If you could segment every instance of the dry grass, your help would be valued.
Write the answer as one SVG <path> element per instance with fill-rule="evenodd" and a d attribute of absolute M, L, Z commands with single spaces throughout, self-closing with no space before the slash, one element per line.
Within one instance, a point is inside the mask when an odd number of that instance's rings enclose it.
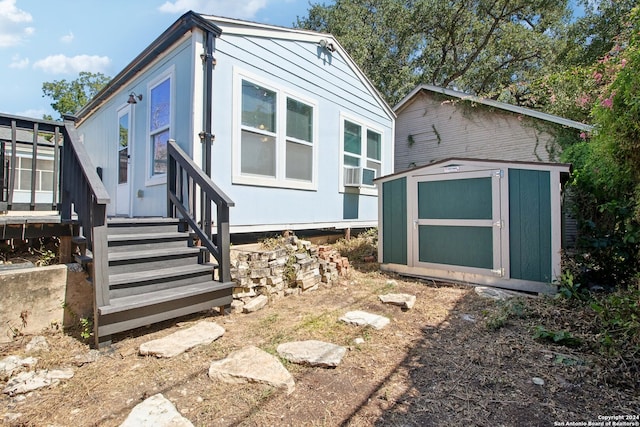
<path fill-rule="evenodd" d="M 570 349 L 534 340 L 531 331 L 544 310 L 553 310 L 553 322 L 581 324 L 582 318 L 563 307 L 554 308 L 537 299 L 523 299 L 521 312 L 478 297 L 470 287 L 432 285 L 382 274 L 367 264 L 337 286 L 278 300 L 259 312 L 218 317 L 214 312 L 182 319 L 180 324 L 171 322 L 118 337 L 111 348 L 102 351 L 99 361 L 75 368 L 75 377 L 55 387 L 35 392 L 22 401 L 3 395 L 0 399 L 0 422 L 7 413 L 22 414 L 12 423 L 5 418 L 5 425 L 118 426 L 137 403 L 156 393 L 162 393 L 196 426 L 257 426 L 518 425 L 552 425 L 556 421 L 596 421 L 598 415 L 637 414 L 640 409 L 638 390 L 625 390 L 608 383 L 596 356 L 586 348 Z M 290 396 L 264 385 L 231 385 L 211 381 L 206 374 L 210 363 L 245 345 L 254 345 L 272 353 L 281 342 L 310 339 L 324 340 L 347 346 L 350 350 L 336 369 L 319 369 L 285 363 L 296 380 L 296 391 Z M 141 343 L 167 335 L 204 318 L 220 323 L 227 331 L 218 341 L 168 360 L 138 356 L 137 350 Z M 58 332 L 47 335 L 52 351 L 39 355 L 39 368 L 74 366 L 74 357 L 90 349 L 76 339 Z M 337 319 L 349 310 L 363 310 L 388 316 L 392 324 L 379 331 L 342 324 Z M 378 302 L 377 294 L 391 292 L 413 293 L 418 299 L 414 309 L 407 311 Z M 24 342 L 3 348 L 0 355 L 23 354 Z M 533 376 L 544 379 L 543 387 L 532 383 Z M 354 345 L 354 338 L 364 337 L 364 344 Z"/>

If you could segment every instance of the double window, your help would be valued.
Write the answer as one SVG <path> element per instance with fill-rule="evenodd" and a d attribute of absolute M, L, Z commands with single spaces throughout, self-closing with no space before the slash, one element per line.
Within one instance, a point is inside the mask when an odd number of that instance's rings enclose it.
<path fill-rule="evenodd" d="M 316 114 L 317 108 L 314 102 L 292 94 L 285 90 L 259 81 L 255 78 L 237 75 L 240 93 L 239 118 L 239 148 L 236 152 L 236 162 L 234 166 L 234 182 L 250 184 L 305 189 L 315 189 L 316 125 Z"/>
<path fill-rule="evenodd" d="M 163 183 L 165 175 L 167 171 L 167 142 L 171 135 L 172 111 L 171 99 L 172 91 L 172 69 L 150 85 L 149 90 L 149 150 L 148 176 L 147 184 Z"/>
<path fill-rule="evenodd" d="M 52 159 L 38 157 L 36 161 L 35 188 L 36 191 L 52 191 L 54 175 L 53 176 L 54 162 Z M 17 190 L 30 191 L 32 183 L 32 158 L 18 155 L 16 158 L 16 183 L 15 187 Z"/>
<path fill-rule="evenodd" d="M 357 186 L 374 187 L 373 180 L 377 177 L 381 176 L 382 168 L 381 148 L 382 144 L 382 133 L 354 120 L 347 119 L 343 119 L 342 134 L 343 152 L 344 180 L 345 186 Z"/>

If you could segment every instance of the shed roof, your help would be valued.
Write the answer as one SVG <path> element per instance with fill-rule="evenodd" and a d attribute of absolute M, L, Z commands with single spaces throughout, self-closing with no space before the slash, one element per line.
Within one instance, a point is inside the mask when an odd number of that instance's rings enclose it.
<path fill-rule="evenodd" d="M 516 161 L 466 158 L 456 158 L 454 157 L 441 160 L 425 165 L 387 175 L 374 179 L 374 182 L 383 182 L 395 179 L 404 176 L 414 175 L 421 172 L 427 172 L 430 170 L 442 169 L 441 173 L 450 172 L 456 172 L 453 170 L 445 171 L 445 168 L 457 166 L 473 166 L 485 168 L 497 167 L 510 165 L 523 168 L 551 170 L 557 170 L 562 173 L 570 173 L 573 165 L 565 163 L 552 163 L 538 162 Z"/>
<path fill-rule="evenodd" d="M 465 100 L 526 116 L 535 118 L 573 128 L 586 131 L 593 131 L 593 126 L 561 117 L 545 113 L 540 111 L 476 96 L 454 90 L 431 85 L 424 84 L 416 87 L 407 95 L 393 108 L 397 115 L 405 106 L 419 94 L 424 91 L 442 94 L 448 96 Z"/>

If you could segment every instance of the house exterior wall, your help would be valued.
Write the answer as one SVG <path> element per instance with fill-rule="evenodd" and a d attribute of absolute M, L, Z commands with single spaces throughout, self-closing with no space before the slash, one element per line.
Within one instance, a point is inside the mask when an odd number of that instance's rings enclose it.
<path fill-rule="evenodd" d="M 484 159 L 496 159 L 510 161 L 551 162 L 557 160 L 552 146 L 553 136 L 544 131 L 542 123 L 538 120 L 466 101 L 421 91 L 397 113 L 395 147 L 395 173 L 446 158 L 454 157 Z"/>
<path fill-rule="evenodd" d="M 393 172 L 393 120 L 354 73 L 339 52 L 328 54 L 315 43 L 289 40 L 230 34 L 224 32 L 216 41 L 215 51 L 213 127 L 216 138 L 213 147 L 213 180 L 236 202 L 230 213 L 231 231 L 240 231 L 329 226 L 342 227 L 362 225 L 369 226 L 375 225 L 377 218 L 377 193 L 375 188 L 356 190 L 345 189 L 342 183 L 342 121 L 345 117 L 382 133 L 382 175 Z M 240 99 L 239 85 L 242 78 L 312 103 L 316 109 L 315 132 L 314 184 L 312 189 L 289 188 L 287 184 L 269 183 L 250 185 L 243 183 L 239 168 L 240 125 L 239 121 Z"/>
<path fill-rule="evenodd" d="M 228 28 L 213 20 L 224 31 L 214 42 L 215 65 L 212 75 L 212 133 L 216 136 L 212 145 L 212 180 L 236 203 L 230 212 L 230 232 L 277 231 L 284 229 L 368 227 L 377 225 L 377 192 L 375 185 L 345 188 L 343 184 L 343 137 L 345 120 L 358 124 L 365 131 L 370 130 L 380 135 L 380 163 L 377 177 L 393 172 L 394 115 L 389 108 L 362 79 L 339 49 L 333 52 L 318 46 L 319 35 L 305 33 L 299 38 L 285 30 L 280 38 L 277 30 L 261 31 L 238 32 L 234 25 Z M 149 183 L 149 89 L 158 78 L 168 73 L 172 74 L 171 137 L 201 166 L 203 148 L 198 134 L 204 130 L 203 103 L 205 99 L 203 63 L 200 56 L 204 51 L 204 32 L 195 28 L 84 119 L 77 127 L 96 167 L 102 168 L 104 184 L 111 195 L 116 192 L 118 177 L 118 111 L 125 107 L 130 93 L 142 94 L 144 98 L 131 107 L 132 122 L 131 173 L 131 216 L 164 216 L 166 209 L 166 181 Z M 313 182 L 295 182 L 291 180 L 270 180 L 241 173 L 240 163 L 242 79 L 275 91 L 281 99 L 296 99 L 313 107 Z M 116 214 L 113 195 L 107 214 Z M 284 167 L 285 159 L 278 154 L 278 168 Z"/>
<path fill-rule="evenodd" d="M 143 94 L 143 99 L 130 106 L 131 122 L 130 158 L 131 206 L 131 216 L 162 216 L 166 214 L 166 187 L 163 181 L 150 183 L 148 166 L 149 158 L 149 115 L 150 87 L 160 76 L 171 75 L 171 118 L 170 135 L 188 153 L 192 153 L 193 117 L 193 83 L 194 55 L 193 40 L 190 36 L 183 39 L 164 54 L 159 56 L 156 62 L 112 97 L 78 126 L 78 131 L 95 166 L 102 168 L 102 179 L 111 197 L 111 202 L 108 206 L 108 215 L 116 215 L 115 197 L 118 180 L 118 111 L 128 106 L 127 102 L 130 93 Z"/>

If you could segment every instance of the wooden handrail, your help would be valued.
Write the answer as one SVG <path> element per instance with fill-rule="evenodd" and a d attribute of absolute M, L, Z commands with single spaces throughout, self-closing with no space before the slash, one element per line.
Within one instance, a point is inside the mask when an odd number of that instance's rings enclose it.
<path fill-rule="evenodd" d="M 203 244 L 214 257 L 218 263 L 219 269 L 219 282 L 230 282 L 230 260 L 229 249 L 230 245 L 229 224 L 229 208 L 236 205 L 193 161 L 173 140 L 169 140 L 167 145 L 168 159 L 167 192 L 167 211 L 169 217 L 176 217 L 178 211 L 198 236 Z M 214 239 L 211 231 L 210 217 L 202 218 L 199 225 L 196 216 L 196 200 L 200 193 L 200 204 L 205 207 L 211 206 L 212 202 L 216 204 L 217 210 L 217 231 Z"/>
<path fill-rule="evenodd" d="M 74 123 L 65 119 L 64 128 L 65 144 L 63 144 L 61 174 L 62 204 L 60 208 L 62 220 L 71 220 L 72 210 L 77 214 L 88 249 L 92 251 L 91 275 L 94 287 L 94 320 L 99 318 L 98 309 L 109 304 L 108 254 L 107 233 L 107 206 L 110 202 L 110 197 L 77 133 Z M 94 321 L 94 336 L 98 337 L 98 322 Z"/>

